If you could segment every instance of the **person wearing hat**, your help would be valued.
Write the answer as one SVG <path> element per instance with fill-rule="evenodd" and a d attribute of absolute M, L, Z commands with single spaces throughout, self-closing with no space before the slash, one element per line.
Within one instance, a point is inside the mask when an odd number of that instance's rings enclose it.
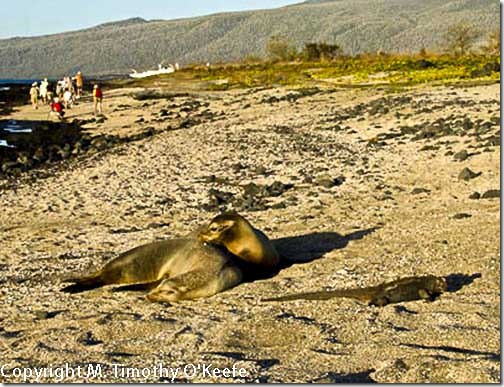
<path fill-rule="evenodd" d="M 35 109 L 38 109 L 38 101 L 39 91 L 37 86 L 37 82 L 34 82 L 30 90 L 30 95 L 32 107 Z"/>
<path fill-rule="evenodd" d="M 101 89 L 98 84 L 95 84 L 93 88 L 93 93 L 94 109 L 94 113 L 95 117 L 97 114 L 97 110 L 101 116 L 102 112 L 102 102 L 103 94 Z"/>
<path fill-rule="evenodd" d="M 48 104 L 48 100 L 47 96 L 48 90 L 48 86 L 49 84 L 47 78 L 44 78 L 43 82 L 42 80 L 41 82 L 39 90 L 41 99 L 43 104 L 46 105 Z"/>
<path fill-rule="evenodd" d="M 83 84 L 83 78 L 81 70 L 80 72 L 79 70 L 75 76 L 76 84 L 77 91 L 76 98 L 80 98 L 82 94 Z"/>

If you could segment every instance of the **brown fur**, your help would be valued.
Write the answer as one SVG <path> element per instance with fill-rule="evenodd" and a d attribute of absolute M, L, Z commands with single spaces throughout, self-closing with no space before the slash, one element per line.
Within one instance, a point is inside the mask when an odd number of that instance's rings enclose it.
<path fill-rule="evenodd" d="M 238 214 L 230 215 L 223 214 L 213 219 L 207 227 L 203 227 L 184 238 L 156 242 L 137 247 L 122 254 L 109 262 L 100 270 L 88 276 L 66 280 L 73 283 L 61 290 L 66 292 L 75 293 L 107 285 L 123 284 L 128 285 L 138 285 L 151 289 L 147 296 L 150 301 L 175 301 L 208 297 L 241 283 L 243 276 L 242 269 L 236 263 L 236 257 L 261 266 L 272 266 L 278 264 L 278 254 L 265 235 L 251 226 L 249 222 Z"/>
<path fill-rule="evenodd" d="M 199 237 L 203 242 L 221 245 L 234 255 L 246 261 L 251 263 L 268 267 L 274 267 L 278 265 L 279 261 L 279 256 L 275 248 L 266 235 L 259 230 L 254 228 L 245 218 L 236 213 L 224 213 L 214 218 L 210 223 L 207 228 L 200 231 Z"/>

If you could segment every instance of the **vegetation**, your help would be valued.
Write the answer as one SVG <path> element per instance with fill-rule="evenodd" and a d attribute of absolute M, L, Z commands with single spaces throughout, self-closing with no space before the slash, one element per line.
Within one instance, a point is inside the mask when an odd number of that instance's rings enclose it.
<path fill-rule="evenodd" d="M 480 33 L 473 25 L 467 22 L 460 22 L 449 27 L 445 35 L 446 47 L 447 52 L 458 56 L 467 54 L 474 44 L 479 37 Z"/>
<path fill-rule="evenodd" d="M 282 36 L 274 35 L 268 41 L 266 45 L 266 51 L 268 59 L 274 62 L 283 61 L 289 61 L 295 59 L 298 55 L 296 47 L 291 44 L 288 39 Z"/>
<path fill-rule="evenodd" d="M 484 52 L 489 55 L 500 55 L 500 31 L 499 29 L 495 29 L 495 30 L 489 33 L 487 37 L 487 42 L 483 49 Z"/>
<path fill-rule="evenodd" d="M 333 60 L 342 55 L 343 51 L 340 46 L 335 44 L 321 43 L 305 43 L 304 47 L 300 55 L 301 58 L 307 61 L 312 61 Z"/>
<path fill-rule="evenodd" d="M 489 34 L 487 45 L 481 48 L 480 55 L 471 50 L 478 34 L 472 26 L 466 23 L 458 23 L 448 28 L 446 38 L 446 50 L 450 54 L 441 54 L 429 53 L 423 46 L 417 54 L 406 54 L 368 53 L 351 56 L 345 55 L 339 45 L 324 43 L 306 43 L 300 53 L 285 37 L 273 36 L 268 40 L 266 50 L 268 54 L 267 60 L 254 59 L 248 58 L 241 63 L 213 66 L 211 70 L 202 73 L 196 66 L 185 70 L 186 77 L 189 73 L 194 79 L 204 82 L 208 82 L 207 87 L 213 90 L 223 90 L 232 87 L 270 87 L 276 85 L 311 86 L 315 83 L 324 83 L 343 86 L 358 86 L 381 85 L 407 86 L 430 82 L 441 83 L 462 82 L 475 79 L 487 81 L 500 79 L 500 36 L 498 30 Z"/>
<path fill-rule="evenodd" d="M 362 54 L 354 56 L 339 56 L 331 61 L 307 61 L 299 59 L 285 62 L 260 61 L 236 63 L 216 64 L 209 69 L 204 66 L 189 66 L 176 73 L 151 79 L 124 82 L 124 85 L 133 86 L 167 86 L 171 89 L 183 88 L 187 89 L 226 90 L 232 88 L 273 87 L 279 85 L 302 88 L 324 85 L 344 87 L 361 87 L 378 86 L 394 88 L 411 86 L 425 83 L 436 84 L 475 82 L 494 82 L 500 79 L 500 55 L 475 54 L 458 56 L 444 54 L 440 55 L 424 52 L 419 54 L 407 55 L 375 54 Z"/>
<path fill-rule="evenodd" d="M 461 0 L 446 2 L 409 0 L 379 1 L 357 0 L 319 1 L 302 2 L 298 4 L 276 9 L 226 13 L 193 18 L 166 21 L 134 19 L 108 24 L 73 32 L 25 38 L 0 39 L 0 78 L 60 77 L 82 69 L 84 76 L 112 74 L 127 74 L 133 68 L 139 71 L 155 68 L 158 63 L 178 63 L 183 67 L 191 63 L 212 63 L 237 61 L 247 56 L 267 58 L 267 43 L 272 35 L 283 36 L 290 46 L 302 51 L 306 42 L 323 42 L 340 46 L 347 55 L 378 51 L 418 53 L 423 46 L 428 51 L 439 50 L 443 44 L 442 38 L 446 31 L 446 26 L 461 20 L 471 20 L 481 33 L 480 44 L 484 41 L 488 33 L 499 28 L 499 3 L 494 0 Z M 289 60 L 290 50 L 283 50 L 280 44 L 280 61 Z M 303 60 L 318 60 L 314 56 Z M 334 57 L 324 52 L 323 57 Z"/>

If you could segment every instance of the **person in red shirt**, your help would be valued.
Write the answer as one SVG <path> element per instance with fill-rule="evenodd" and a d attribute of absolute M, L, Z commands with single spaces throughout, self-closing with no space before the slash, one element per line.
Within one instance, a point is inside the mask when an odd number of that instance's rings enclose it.
<path fill-rule="evenodd" d="M 56 114 L 57 115 L 59 119 L 63 119 L 63 117 L 65 113 L 63 105 L 60 101 L 58 97 L 56 97 L 55 99 L 54 97 L 54 102 L 50 104 L 51 110 L 51 112 Z"/>
<path fill-rule="evenodd" d="M 102 112 L 102 105 L 103 93 L 101 89 L 98 84 L 95 84 L 93 88 L 93 92 L 94 110 L 94 115 L 97 116 L 97 110 L 101 116 Z"/>

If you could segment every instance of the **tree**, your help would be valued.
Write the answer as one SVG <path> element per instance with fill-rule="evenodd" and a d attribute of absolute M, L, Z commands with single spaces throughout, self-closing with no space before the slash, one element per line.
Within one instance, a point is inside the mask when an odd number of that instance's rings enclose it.
<path fill-rule="evenodd" d="M 340 47 L 334 44 L 320 43 L 305 43 L 302 51 L 302 55 L 303 59 L 309 61 L 332 60 L 341 55 L 342 51 Z"/>
<path fill-rule="evenodd" d="M 500 53 L 500 29 L 496 29 L 494 30 L 488 34 L 487 38 L 487 42 L 486 44 L 483 48 L 484 52 L 490 55 L 499 55 Z"/>
<path fill-rule="evenodd" d="M 267 43 L 266 48 L 267 55 L 269 60 L 276 61 L 289 61 L 295 59 L 297 55 L 297 49 L 293 46 L 290 43 L 285 37 L 277 35 L 270 37 Z"/>
<path fill-rule="evenodd" d="M 446 45 L 446 51 L 457 56 L 463 55 L 467 54 L 473 45 L 480 34 L 473 25 L 467 22 L 461 22 L 454 25 L 450 26 L 447 30 L 445 37 Z"/>

